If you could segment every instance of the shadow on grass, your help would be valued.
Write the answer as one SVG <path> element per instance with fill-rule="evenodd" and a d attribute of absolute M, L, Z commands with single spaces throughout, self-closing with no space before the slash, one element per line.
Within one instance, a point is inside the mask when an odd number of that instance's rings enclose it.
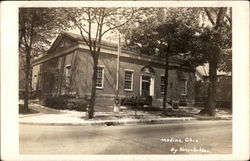
<path fill-rule="evenodd" d="M 31 114 L 40 113 L 38 111 L 28 108 L 24 108 L 24 105 L 23 104 L 19 104 L 19 114 L 23 114 L 23 115 L 27 114 Z"/>

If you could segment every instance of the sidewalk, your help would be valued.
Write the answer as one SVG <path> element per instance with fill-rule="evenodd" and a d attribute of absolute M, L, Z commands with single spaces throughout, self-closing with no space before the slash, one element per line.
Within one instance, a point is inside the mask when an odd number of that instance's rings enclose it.
<path fill-rule="evenodd" d="M 196 116 L 197 111 L 193 111 L 188 113 L 183 110 L 180 112 L 172 112 L 172 116 L 166 117 L 161 117 L 161 111 L 147 112 L 149 111 L 139 111 L 127 110 L 125 109 L 118 113 L 108 112 L 94 112 L 94 119 L 86 120 L 86 112 L 73 111 L 67 110 L 58 110 L 39 105 L 35 103 L 30 103 L 30 108 L 39 112 L 34 114 L 19 115 L 19 124 L 27 124 L 50 125 L 73 125 L 77 126 L 102 125 L 110 126 L 111 125 L 116 125 L 139 124 L 154 124 L 173 123 L 182 122 L 184 123 L 196 120 L 208 120 L 217 119 L 215 120 L 222 119 L 231 119 L 231 117 L 227 115 L 224 116 L 224 118 L 219 116 L 211 117 L 206 117 Z M 184 112 L 186 114 L 181 114 Z"/>

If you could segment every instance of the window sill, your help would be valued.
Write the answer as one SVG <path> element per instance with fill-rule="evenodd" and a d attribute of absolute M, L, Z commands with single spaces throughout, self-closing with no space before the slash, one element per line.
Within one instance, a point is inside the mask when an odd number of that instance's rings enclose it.
<path fill-rule="evenodd" d="M 134 90 L 130 89 L 126 89 L 123 91 L 128 92 L 132 92 Z"/>
<path fill-rule="evenodd" d="M 102 87 L 96 87 L 96 89 L 98 89 L 102 90 L 104 88 Z"/>

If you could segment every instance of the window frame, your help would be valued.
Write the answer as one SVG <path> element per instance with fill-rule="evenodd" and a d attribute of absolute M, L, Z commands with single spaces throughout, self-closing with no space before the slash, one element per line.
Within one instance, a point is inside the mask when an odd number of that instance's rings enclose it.
<path fill-rule="evenodd" d="M 96 89 L 103 89 L 104 87 L 104 73 L 105 69 L 104 71 L 105 67 L 106 66 L 100 65 L 98 65 L 97 68 L 97 75 L 96 82 L 98 79 L 98 68 L 102 68 L 102 86 L 97 86 L 97 81 L 96 84 Z"/>
<path fill-rule="evenodd" d="M 125 69 L 124 72 L 124 90 L 127 91 L 131 91 L 129 92 L 133 91 L 133 83 L 135 82 L 133 80 L 134 76 L 133 78 L 134 72 L 134 70 L 129 69 Z M 126 82 L 126 72 L 131 72 L 132 76 L 131 74 L 131 88 L 130 89 L 126 88 L 126 84 L 125 86 Z"/>

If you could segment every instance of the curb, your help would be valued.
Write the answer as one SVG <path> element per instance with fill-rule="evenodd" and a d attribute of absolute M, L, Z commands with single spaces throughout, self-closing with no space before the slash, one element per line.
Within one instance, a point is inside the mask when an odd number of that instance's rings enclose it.
<path fill-rule="evenodd" d="M 31 122 L 19 122 L 19 124 L 34 125 L 44 125 L 61 126 L 113 126 L 122 125 L 139 124 L 158 124 L 171 123 L 188 122 L 193 121 L 198 119 L 194 118 L 191 118 L 192 117 L 188 118 L 181 118 L 175 119 L 177 118 L 171 119 L 172 118 L 162 119 L 150 119 L 132 120 L 115 120 L 97 121 L 92 121 L 81 123 L 49 123 Z"/>
<path fill-rule="evenodd" d="M 39 112 L 40 113 L 28 114 L 19 116 L 19 118 L 31 117 L 41 115 L 43 114 Z"/>
<path fill-rule="evenodd" d="M 196 116 L 195 118 L 198 120 L 232 120 L 232 116 L 224 117 L 217 117 L 219 116 L 211 117 L 204 117 Z"/>

